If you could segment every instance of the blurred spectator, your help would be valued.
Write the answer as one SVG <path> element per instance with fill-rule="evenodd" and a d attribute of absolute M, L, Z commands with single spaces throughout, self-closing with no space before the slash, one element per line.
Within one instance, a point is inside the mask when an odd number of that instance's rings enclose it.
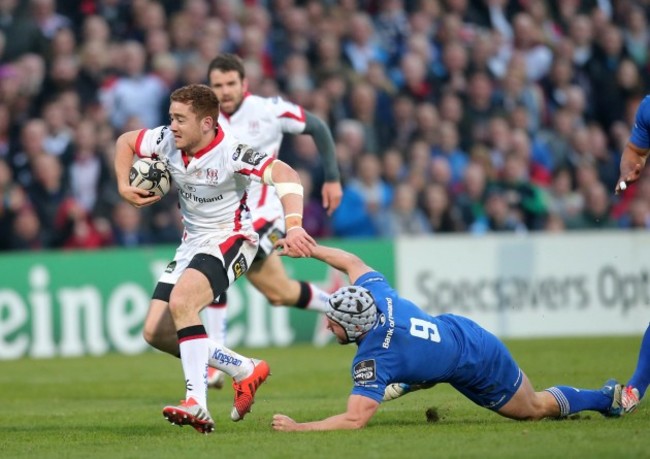
<path fill-rule="evenodd" d="M 513 19 L 513 38 L 512 47 L 513 59 L 516 56 L 522 56 L 524 61 L 524 67 L 528 81 L 536 82 L 542 79 L 549 71 L 553 58 L 551 49 L 544 42 L 544 38 L 539 23 L 534 22 L 532 17 L 526 13 L 519 13 Z"/>
<path fill-rule="evenodd" d="M 167 90 L 160 78 L 145 71 L 145 52 L 143 47 L 139 42 L 130 41 L 122 46 L 123 68 L 125 75 L 116 79 L 110 86 L 104 88 L 102 95 L 102 102 L 106 110 L 110 115 L 111 122 L 116 129 L 121 130 L 125 128 L 126 123 L 130 117 L 137 117 L 144 127 L 154 127 L 161 124 L 160 116 L 163 99 L 167 94 Z"/>
<path fill-rule="evenodd" d="M 467 153 L 460 149 L 458 131 L 456 126 L 449 122 L 442 122 L 439 126 L 439 143 L 433 149 L 433 157 L 441 157 L 448 161 L 451 172 L 451 184 L 452 186 L 461 182 L 465 170 L 469 161 Z"/>
<path fill-rule="evenodd" d="M 72 198 L 66 198 L 61 204 L 56 213 L 54 225 L 57 237 L 54 246 L 66 249 L 95 249 L 110 245 L 112 241 L 112 235 L 110 227 L 106 221 L 102 220 L 93 220 L 88 212 Z"/>
<path fill-rule="evenodd" d="M 377 61 L 385 64 L 388 59 L 388 53 L 382 48 L 378 39 L 371 19 L 368 14 L 361 12 L 356 12 L 349 20 L 348 30 L 349 34 L 343 46 L 344 55 L 350 63 L 355 72 L 365 76 L 367 72 L 370 61 Z"/>
<path fill-rule="evenodd" d="M 417 196 L 413 189 L 407 183 L 402 183 L 395 188 L 392 206 L 385 212 L 379 214 L 377 220 L 377 225 L 380 237 L 391 238 L 410 235 L 423 235 L 431 232 L 430 226 L 424 213 L 417 205 Z"/>
<path fill-rule="evenodd" d="M 411 142 L 423 141 L 432 147 L 439 143 L 439 129 L 440 119 L 438 111 L 434 104 L 426 102 L 416 104 L 414 116 L 415 122 L 415 129 L 411 135 Z"/>
<path fill-rule="evenodd" d="M 551 116 L 560 108 L 566 105 L 568 97 L 568 90 L 575 81 L 574 68 L 572 62 L 568 59 L 560 56 L 556 56 L 553 61 L 550 71 L 540 83 L 543 89 L 545 97 L 546 108 Z"/>
<path fill-rule="evenodd" d="M 0 4 L 0 31 L 8 38 L 5 43 L 2 58 L 3 62 L 10 62 L 27 53 L 33 53 L 41 55 L 45 55 L 47 43 L 38 26 L 32 18 L 20 15 L 18 8 L 19 3 L 18 0 L 3 0 Z"/>
<path fill-rule="evenodd" d="M 641 198 L 635 198 L 630 204 L 628 213 L 624 218 L 620 219 L 619 223 L 621 227 L 632 229 L 646 230 L 650 229 L 650 206 L 646 200 Z"/>
<path fill-rule="evenodd" d="M 47 131 L 44 141 L 44 150 L 49 154 L 59 157 L 63 164 L 68 165 L 71 160 L 71 146 L 73 135 L 72 130 L 67 126 L 66 121 L 63 115 L 63 107 L 55 98 L 44 105 L 42 112 L 42 118 L 45 122 Z"/>
<path fill-rule="evenodd" d="M 6 104 L 0 102 L 0 159 L 8 160 L 9 156 L 12 138 L 12 134 L 11 115 L 8 108 Z"/>
<path fill-rule="evenodd" d="M 303 215 L 303 226 L 308 233 L 313 237 L 318 238 L 323 238 L 331 236 L 331 230 L 329 220 L 326 211 L 323 207 L 321 196 L 314 196 L 314 189 L 312 179 L 312 174 L 306 169 L 297 168 L 304 191 L 305 201 Z"/>
<path fill-rule="evenodd" d="M 344 78 L 348 82 L 352 80 L 355 76 L 350 67 L 343 59 L 340 41 L 338 37 L 331 32 L 320 37 L 316 45 L 316 58 L 313 67 L 313 72 L 316 83 L 320 85 L 330 75 L 337 74 Z"/>
<path fill-rule="evenodd" d="M 36 101 L 38 108 L 42 107 L 45 102 L 59 97 L 66 91 L 73 91 L 77 93 L 80 84 L 79 75 L 80 70 L 78 61 L 75 56 L 65 55 L 60 55 L 53 59 L 43 82 L 43 90 L 40 98 Z"/>
<path fill-rule="evenodd" d="M 539 230 L 543 228 L 547 212 L 547 206 L 541 188 L 529 181 L 529 167 L 527 159 L 520 154 L 513 151 L 506 156 L 506 161 L 504 165 L 501 180 L 492 185 L 499 189 L 503 197 L 505 197 L 512 211 L 521 214 L 518 218 L 529 230 Z"/>
<path fill-rule="evenodd" d="M 552 127 L 548 129 L 543 129 L 538 133 L 537 140 L 547 148 L 550 155 L 550 163 L 552 170 L 568 163 L 571 152 L 570 138 L 576 126 L 575 120 L 569 111 L 564 109 L 559 109 L 552 117 Z"/>
<path fill-rule="evenodd" d="M 65 185 L 63 168 L 60 162 L 56 157 L 45 154 L 40 154 L 31 161 L 31 167 L 34 179 L 32 183 L 26 188 L 31 203 L 45 232 L 45 239 L 47 247 L 56 247 L 60 246 L 61 241 L 56 222 L 59 211 L 69 194 Z"/>
<path fill-rule="evenodd" d="M 416 122 L 414 118 L 415 106 L 412 99 L 404 95 L 396 95 L 392 101 L 392 119 L 386 128 L 390 136 L 390 144 L 401 150 L 406 149 L 416 130 Z"/>
<path fill-rule="evenodd" d="M 108 166 L 104 161 L 98 150 L 96 126 L 90 119 L 80 122 L 75 131 L 74 142 L 72 150 L 73 159 L 69 167 L 69 178 L 71 195 L 86 212 L 92 213 L 97 205 L 97 201 L 104 186 L 109 180 Z"/>
<path fill-rule="evenodd" d="M 568 168 L 563 167 L 555 170 L 550 187 L 546 191 L 546 200 L 550 214 L 557 216 L 566 221 L 575 217 L 581 211 L 584 203 L 582 195 L 578 192 L 574 191 L 572 175 Z"/>
<path fill-rule="evenodd" d="M 346 119 L 341 121 L 338 125 L 336 133 L 336 140 L 346 146 L 349 151 L 350 156 L 350 160 L 354 161 L 357 158 L 363 153 L 366 141 L 364 127 L 360 121 L 352 119 Z"/>
<path fill-rule="evenodd" d="M 34 177 L 33 164 L 36 159 L 41 156 L 49 156 L 45 149 L 45 142 L 47 134 L 47 126 L 45 122 L 39 119 L 32 119 L 25 123 L 20 134 L 20 148 L 11 152 L 9 159 L 15 181 L 25 188 L 29 187 L 32 183 Z"/>
<path fill-rule="evenodd" d="M 538 131 L 542 123 L 544 116 L 544 98 L 539 86 L 531 84 L 526 80 L 525 71 L 526 70 L 513 65 L 508 68 L 503 79 L 501 88 L 497 90 L 498 105 L 506 112 L 512 112 L 515 108 L 520 106 L 525 108 L 528 114 L 526 130 L 533 133 Z"/>
<path fill-rule="evenodd" d="M 280 16 L 280 25 L 283 29 L 283 33 L 275 35 L 272 45 L 273 53 L 269 58 L 269 71 L 266 76 L 273 76 L 273 68 L 278 68 L 293 53 L 304 55 L 310 50 L 311 44 L 311 32 L 306 9 L 297 6 L 293 6 L 286 9 Z M 264 50 L 269 48 L 264 42 L 261 46 Z M 260 30 L 251 26 L 250 30 Z M 263 40 L 265 35 L 261 35 Z"/>
<path fill-rule="evenodd" d="M 442 49 L 442 53 L 441 66 L 436 73 L 437 80 L 435 85 L 438 91 L 447 92 L 453 92 L 460 95 L 466 94 L 468 87 L 467 76 L 467 72 L 469 64 L 468 50 L 460 41 L 450 41 L 445 43 Z"/>
<path fill-rule="evenodd" d="M 414 189 L 419 194 L 424 188 L 425 184 L 432 179 L 431 174 L 434 160 L 431 156 L 431 148 L 426 141 L 419 139 L 412 142 L 407 152 L 407 159 L 406 180 Z M 439 160 L 448 168 L 448 162 L 444 159 Z"/>
<path fill-rule="evenodd" d="M 485 214 L 474 222 L 470 227 L 470 232 L 474 234 L 484 234 L 490 232 L 526 232 L 527 228 L 521 220 L 520 216 L 517 212 L 513 212 L 505 195 L 497 189 L 493 189 L 488 193 L 485 203 Z"/>
<path fill-rule="evenodd" d="M 5 160 L 0 159 L 0 250 L 5 250 L 13 248 L 12 242 L 14 223 L 21 210 L 25 208 L 28 204 L 27 198 L 23 188 L 12 181 L 12 173 L 10 168 Z"/>
<path fill-rule="evenodd" d="M 446 188 L 442 185 L 435 183 L 431 183 L 426 186 L 423 195 L 422 202 L 422 206 L 428 222 L 430 229 L 433 233 L 446 233 L 464 231 L 465 227 L 462 221 L 459 210 L 451 203 L 449 194 Z"/>
<path fill-rule="evenodd" d="M 576 216 L 567 220 L 566 223 L 567 229 L 576 230 L 587 230 L 612 228 L 616 227 L 616 222 L 610 215 L 611 205 L 608 191 L 605 188 L 600 182 L 597 182 L 585 189 L 583 194 L 585 204 L 582 212 Z"/>
<path fill-rule="evenodd" d="M 30 0 L 30 5 L 31 15 L 40 30 L 41 34 L 48 39 L 52 39 L 56 33 L 71 26 L 71 22 L 69 18 L 56 12 L 56 4 L 55 0 Z"/>
<path fill-rule="evenodd" d="M 616 74 L 618 67 L 626 56 L 621 29 L 611 24 L 598 33 L 598 46 L 592 58 L 587 64 L 587 70 L 592 89 L 590 96 L 593 107 L 593 112 L 595 120 L 602 124 L 607 130 L 615 120 L 621 119 L 624 109 L 624 100 L 617 83 Z"/>
<path fill-rule="evenodd" d="M 40 250 L 48 248 L 45 232 L 37 215 L 33 208 L 28 205 L 19 210 L 13 222 L 12 228 L 13 232 L 7 240 L 9 250 Z"/>
<path fill-rule="evenodd" d="M 142 213 L 137 209 L 125 201 L 121 201 L 116 204 L 113 210 L 111 219 L 112 225 L 113 244 L 122 247 L 136 247 L 153 243 L 152 239 L 148 233 L 142 228 L 141 219 Z"/>
<path fill-rule="evenodd" d="M 476 73 L 470 77 L 464 103 L 463 116 L 460 126 L 460 133 L 462 137 L 466 137 L 472 143 L 481 143 L 486 141 L 488 136 L 488 125 L 489 119 L 498 114 L 499 110 L 494 99 L 493 84 L 488 75 L 484 73 Z"/>
<path fill-rule="evenodd" d="M 390 140 L 389 136 L 386 132 L 392 118 L 391 108 L 392 108 L 392 101 L 396 94 L 396 89 L 386 74 L 385 68 L 379 63 L 373 60 L 369 65 L 365 80 L 373 87 L 376 97 L 376 114 L 377 122 L 382 125 L 382 142 L 386 139 Z"/>
<path fill-rule="evenodd" d="M 647 47 L 650 40 L 650 34 L 648 31 L 648 26 L 647 11 L 640 5 L 631 3 L 627 10 L 626 19 L 626 26 L 623 33 L 624 37 L 624 43 L 627 53 L 633 60 L 636 65 L 641 68 L 645 66 L 648 62 L 648 52 Z"/>
<path fill-rule="evenodd" d="M 358 178 L 351 179 L 344 187 L 344 195 L 340 207 L 335 211 L 332 222 L 335 235 L 339 237 L 362 237 L 377 236 L 381 233 L 377 225 L 377 219 L 391 206 L 393 190 L 381 179 L 381 166 L 377 157 L 370 153 L 365 153 L 357 160 L 356 167 Z"/>
<path fill-rule="evenodd" d="M 434 86 L 428 77 L 428 70 L 422 58 L 416 54 L 411 52 L 404 55 L 400 62 L 399 72 L 394 73 L 398 76 L 394 77 L 396 88 L 397 86 L 401 94 L 403 94 L 417 102 L 433 101 L 435 97 Z"/>
<path fill-rule="evenodd" d="M 385 182 L 392 187 L 394 187 L 405 179 L 406 169 L 404 162 L 404 158 L 402 154 L 398 149 L 392 148 L 384 151 L 382 157 L 382 177 Z"/>
<path fill-rule="evenodd" d="M 615 152 L 610 149 L 606 134 L 602 128 L 597 123 L 590 123 L 587 128 L 590 152 L 590 156 L 594 159 L 597 168 L 600 181 L 604 184 L 607 189 L 615 189 L 618 178 L 620 159 L 620 152 Z"/>
<path fill-rule="evenodd" d="M 364 130 L 364 150 L 373 153 L 378 154 L 380 150 L 380 145 L 384 145 L 389 141 L 385 136 L 387 130 L 376 120 L 376 105 L 377 101 L 376 94 L 372 86 L 367 83 L 358 83 L 351 88 L 350 97 L 350 113 L 351 117 L 361 122 Z"/>
<path fill-rule="evenodd" d="M 462 187 L 456 197 L 455 201 L 460 213 L 464 227 L 468 228 L 475 222 L 484 216 L 484 201 L 486 197 L 486 188 L 487 182 L 485 170 L 478 162 L 472 161 L 468 165 L 464 172 Z"/>
<path fill-rule="evenodd" d="M 404 0 L 386 0 L 379 3 L 379 7 L 375 21 L 378 38 L 388 55 L 388 63 L 394 65 L 404 47 L 409 35 L 409 26 L 404 4 Z"/>

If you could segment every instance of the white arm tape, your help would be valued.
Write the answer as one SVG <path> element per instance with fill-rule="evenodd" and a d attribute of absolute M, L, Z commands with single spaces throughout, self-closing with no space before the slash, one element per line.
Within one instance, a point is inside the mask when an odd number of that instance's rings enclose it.
<path fill-rule="evenodd" d="M 275 160 L 265 168 L 262 178 L 262 182 L 267 185 L 273 185 L 274 183 L 272 179 L 272 173 L 273 165 L 275 164 Z"/>
<path fill-rule="evenodd" d="M 279 183 L 275 183 L 274 185 L 278 195 L 281 198 L 288 194 L 296 194 L 303 197 L 303 188 L 301 184 L 289 182 L 281 182 Z"/>

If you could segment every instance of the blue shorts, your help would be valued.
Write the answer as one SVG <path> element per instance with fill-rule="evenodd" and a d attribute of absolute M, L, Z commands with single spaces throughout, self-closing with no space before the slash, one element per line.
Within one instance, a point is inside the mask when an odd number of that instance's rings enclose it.
<path fill-rule="evenodd" d="M 444 315 L 445 319 L 459 328 L 461 339 L 465 345 L 464 354 L 450 382 L 452 386 L 476 404 L 496 412 L 512 398 L 521 385 L 523 378 L 523 373 L 504 344 L 495 336 L 469 319 L 463 317 L 451 315 Z"/>

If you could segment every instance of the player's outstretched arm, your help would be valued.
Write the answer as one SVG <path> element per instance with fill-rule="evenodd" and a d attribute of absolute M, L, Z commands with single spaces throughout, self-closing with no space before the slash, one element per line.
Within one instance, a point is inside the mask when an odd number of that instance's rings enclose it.
<path fill-rule="evenodd" d="M 323 120 L 310 112 L 305 111 L 306 119 L 305 129 L 302 133 L 311 135 L 318 150 L 321 154 L 323 159 L 324 173 L 325 181 L 321 190 L 323 207 L 327 210 L 328 215 L 332 215 L 341 202 L 342 196 L 342 189 L 340 181 L 340 175 L 336 157 L 335 144 L 330 130 Z"/>
<path fill-rule="evenodd" d="M 160 196 L 150 196 L 149 192 L 136 187 L 131 186 L 129 180 L 129 174 L 135 153 L 135 146 L 140 130 L 126 132 L 119 136 L 116 142 L 114 165 L 118 189 L 118 191 L 122 198 L 131 204 L 136 207 L 143 207 L 154 203 L 160 200 Z"/>
<path fill-rule="evenodd" d="M 346 273 L 352 283 L 365 273 L 373 271 L 373 269 L 367 265 L 357 256 L 351 253 L 341 249 L 329 247 L 317 244 L 311 250 L 311 257 L 317 259 L 326 263 L 334 268 Z M 297 252 L 289 247 L 285 243 L 285 239 L 280 239 L 275 243 L 275 247 L 280 249 L 279 255 L 289 256 L 294 258 L 298 258 L 302 256 Z"/>
<path fill-rule="evenodd" d="M 616 194 L 625 189 L 628 183 L 632 183 L 639 179 L 646 162 L 650 150 L 639 147 L 628 141 L 623 151 L 620 163 L 620 176 L 615 191 Z"/>
<path fill-rule="evenodd" d="M 285 216 L 286 230 L 286 235 L 284 239 L 284 246 L 287 250 L 291 250 L 300 257 L 307 257 L 311 255 L 312 248 L 316 244 L 312 237 L 306 232 L 302 226 L 303 204 L 303 190 L 298 173 L 292 168 L 285 163 L 279 160 L 274 160 L 265 170 L 263 177 L 263 183 L 274 186 L 280 198 Z"/>
<path fill-rule="evenodd" d="M 319 421 L 299 423 L 287 416 L 280 414 L 275 414 L 273 417 L 272 426 L 275 431 L 312 431 L 335 430 L 348 430 L 359 429 L 365 427 L 379 407 L 379 403 L 370 398 L 358 395 L 351 395 L 348 400 L 347 412 L 343 413 Z"/>
<path fill-rule="evenodd" d="M 356 255 L 341 249 L 329 247 L 321 245 L 317 245 L 312 252 L 312 257 L 322 261 L 335 268 L 346 273 L 353 284 L 359 277 L 368 272 L 373 271 L 365 262 Z"/>

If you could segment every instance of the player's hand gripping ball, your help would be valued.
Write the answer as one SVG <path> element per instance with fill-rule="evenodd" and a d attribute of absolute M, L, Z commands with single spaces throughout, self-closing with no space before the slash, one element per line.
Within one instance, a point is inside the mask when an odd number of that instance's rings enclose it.
<path fill-rule="evenodd" d="M 164 162 L 159 160 L 155 160 L 151 158 L 140 158 L 134 162 L 130 170 L 129 181 L 131 185 L 150 192 L 152 196 L 154 195 L 162 197 L 169 192 L 171 184 L 171 175 Z"/>

